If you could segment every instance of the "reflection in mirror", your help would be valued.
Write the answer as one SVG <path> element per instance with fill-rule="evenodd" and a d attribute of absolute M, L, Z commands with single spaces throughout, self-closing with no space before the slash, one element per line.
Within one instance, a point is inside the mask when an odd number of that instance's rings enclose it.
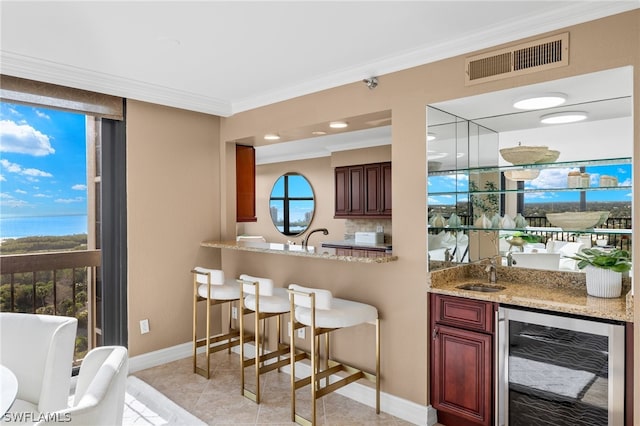
<path fill-rule="evenodd" d="M 470 237 L 471 262 L 479 259 L 473 256 L 473 233 L 494 233 L 492 250 L 487 249 L 486 254 L 497 253 L 503 255 L 503 265 L 547 269 L 576 271 L 575 262 L 567 258 L 583 248 L 592 246 L 613 247 L 631 251 L 632 184 L 633 128 L 633 67 L 624 67 L 433 104 L 427 108 L 428 135 L 429 255 L 434 259 L 433 244 L 452 243 L 451 213 L 461 211 L 465 202 L 468 209 L 468 220 L 460 219 L 461 227 Z M 515 110 L 512 101 L 528 96 L 549 92 L 566 94 L 565 104 L 540 110 Z M 544 147 L 557 155 L 550 159 L 519 162 L 503 157 L 499 151 L 519 146 Z M 483 143 L 473 143 L 474 135 L 470 126 L 466 136 L 458 117 L 476 124 L 481 128 L 495 130 L 496 145 L 485 151 Z M 585 111 L 587 119 L 578 123 L 552 125 L 541 123 L 543 116 L 568 111 Z M 602 212 L 596 224 L 581 225 L 574 223 L 562 224 L 553 213 L 566 213 L 576 214 Z M 468 152 L 461 148 L 459 134 L 470 140 Z M 439 131 L 448 135 L 446 145 L 438 146 Z M 450 255 L 457 246 L 440 255 L 454 261 L 461 260 Z M 486 221 L 478 222 L 478 212 L 485 212 Z M 578 175 L 582 178 L 579 183 L 571 180 Z M 483 154 L 490 154 L 493 158 L 482 159 Z M 447 206 L 438 212 L 435 206 Z"/>
<path fill-rule="evenodd" d="M 314 193 L 310 183 L 303 175 L 296 173 L 288 173 L 279 177 L 274 184 L 271 192 L 269 204 L 270 212 L 270 216 L 275 227 L 283 234 L 289 236 L 296 236 L 301 234 L 307 230 L 310 225 L 313 218 L 315 208 Z"/>

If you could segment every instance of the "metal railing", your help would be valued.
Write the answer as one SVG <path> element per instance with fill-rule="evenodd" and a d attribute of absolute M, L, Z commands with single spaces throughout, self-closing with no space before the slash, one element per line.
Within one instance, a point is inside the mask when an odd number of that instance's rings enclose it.
<path fill-rule="evenodd" d="M 95 285 L 97 268 L 101 265 L 101 250 L 88 250 L 86 251 L 75 251 L 10 255 L 0 255 L 0 311 L 72 316 L 78 318 L 78 329 L 76 343 L 75 360 L 82 359 L 87 351 L 95 345 L 90 330 L 94 330 L 95 312 Z"/>

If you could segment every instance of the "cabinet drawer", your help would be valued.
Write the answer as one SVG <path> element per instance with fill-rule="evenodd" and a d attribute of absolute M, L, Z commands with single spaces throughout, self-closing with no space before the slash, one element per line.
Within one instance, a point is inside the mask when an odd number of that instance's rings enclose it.
<path fill-rule="evenodd" d="M 446 296 L 434 294 L 432 300 L 432 314 L 436 323 L 467 329 L 493 333 L 494 329 L 494 304 L 491 302 L 487 302 L 451 296 Z"/>

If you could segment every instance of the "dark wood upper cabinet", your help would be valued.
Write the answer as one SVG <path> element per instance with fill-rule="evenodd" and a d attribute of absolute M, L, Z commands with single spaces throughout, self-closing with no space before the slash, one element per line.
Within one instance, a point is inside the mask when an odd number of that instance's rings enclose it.
<path fill-rule="evenodd" d="M 236 145 L 236 218 L 237 222 L 253 222 L 257 221 L 255 203 L 255 149 L 251 146 Z"/>
<path fill-rule="evenodd" d="M 391 162 L 341 167 L 335 168 L 335 218 L 355 218 L 378 217 L 391 218 Z"/>

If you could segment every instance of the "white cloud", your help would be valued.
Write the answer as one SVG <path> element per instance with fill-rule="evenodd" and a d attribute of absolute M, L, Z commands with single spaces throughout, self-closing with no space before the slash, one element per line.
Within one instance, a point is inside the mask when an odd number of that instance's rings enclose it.
<path fill-rule="evenodd" d="M 23 169 L 19 164 L 13 163 L 3 158 L 0 162 L 0 166 L 1 166 L 11 173 L 15 173 L 31 177 L 52 177 L 53 175 L 47 172 L 32 168 Z"/>
<path fill-rule="evenodd" d="M 87 186 L 84 184 L 76 184 L 72 186 L 73 191 L 74 190 L 78 190 L 83 191 L 87 189 Z"/>
<path fill-rule="evenodd" d="M 80 197 L 75 197 L 77 198 L 67 199 L 56 199 L 55 202 L 58 203 L 68 204 L 72 203 L 83 202 L 84 200 L 84 198 Z"/>
<path fill-rule="evenodd" d="M 31 155 L 36 156 L 45 156 L 56 152 L 51 145 L 49 137 L 27 124 L 18 124 L 10 120 L 0 120 L 0 152 L 7 152 Z"/>
<path fill-rule="evenodd" d="M 21 194 L 27 194 L 27 192 L 23 190 L 19 189 L 16 189 L 15 192 Z"/>
<path fill-rule="evenodd" d="M 5 179 L 4 175 L 0 174 L 0 181 L 6 181 L 6 177 Z"/>
<path fill-rule="evenodd" d="M 35 112 L 39 118 L 43 118 L 49 120 L 50 120 L 50 116 L 49 116 L 45 113 L 39 110 L 35 110 Z"/>
<path fill-rule="evenodd" d="M 45 194 L 39 193 L 35 194 L 34 193 L 33 197 L 40 198 L 51 198 L 51 196 Z"/>
<path fill-rule="evenodd" d="M 3 207 L 9 207 L 11 208 L 28 206 L 30 204 L 29 203 L 23 200 L 18 199 L 7 193 L 0 193 L 0 198 Z"/>
<path fill-rule="evenodd" d="M 541 189 L 552 188 L 550 189 L 563 188 L 567 186 L 567 176 L 569 172 L 578 169 L 566 168 L 559 168 L 557 169 L 547 169 L 541 170 L 540 175 L 535 179 L 530 182 L 527 186 L 528 188 Z"/>

